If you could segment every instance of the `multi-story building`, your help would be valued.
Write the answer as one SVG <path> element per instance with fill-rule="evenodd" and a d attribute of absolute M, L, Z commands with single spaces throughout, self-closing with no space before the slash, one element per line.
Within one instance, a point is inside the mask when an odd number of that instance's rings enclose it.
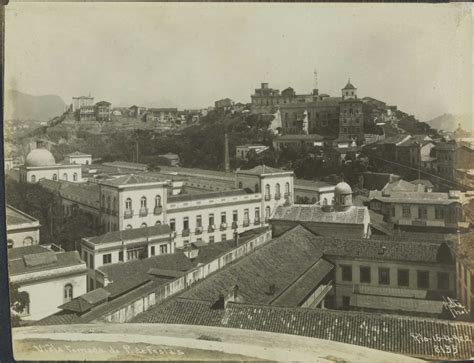
<path fill-rule="evenodd" d="M 82 107 L 89 106 L 93 106 L 94 102 L 94 98 L 89 96 L 81 96 L 77 97 L 73 97 L 72 100 L 72 111 L 74 112 L 81 109 Z"/>
<path fill-rule="evenodd" d="M 39 243 L 39 232 L 41 225 L 37 219 L 7 204 L 5 209 L 6 215 L 6 222 L 7 242 L 8 248 L 13 248 L 40 244 Z"/>
<path fill-rule="evenodd" d="M 92 164 L 92 155 L 90 154 L 82 153 L 78 151 L 65 155 L 65 163 L 68 164 L 73 164 L 88 165 Z"/>
<path fill-rule="evenodd" d="M 110 121 L 111 109 L 111 103 L 110 103 L 106 101 L 101 101 L 95 104 L 95 119 L 98 121 Z"/>
<path fill-rule="evenodd" d="M 19 171 L 19 178 L 20 182 L 35 183 L 42 179 L 49 179 L 55 181 L 62 180 L 76 182 L 82 182 L 82 173 L 81 166 L 77 164 L 57 164 L 54 157 L 49 150 L 46 149 L 41 141 L 37 141 L 37 148 L 32 150 L 27 156 L 24 165 L 20 166 Z"/>
<path fill-rule="evenodd" d="M 129 108 L 129 116 L 132 117 L 136 118 L 140 118 L 146 113 L 146 109 L 147 108 L 134 105 Z"/>
<path fill-rule="evenodd" d="M 178 118 L 178 112 L 177 108 L 149 108 L 146 113 L 146 122 L 156 122 L 159 124 L 171 126 Z"/>
<path fill-rule="evenodd" d="M 464 205 L 474 198 L 474 193 L 470 192 L 462 193 L 458 191 L 451 191 L 446 193 L 438 192 L 426 192 L 423 185 L 416 185 L 417 190 L 409 191 L 394 191 L 387 187 L 380 191 L 369 191 L 369 208 L 384 215 L 386 220 L 393 223 L 401 229 L 421 231 L 433 231 L 454 232 L 458 230 L 465 230 L 469 228 L 469 223 L 466 218 L 463 208 Z M 421 187 L 422 191 L 418 191 Z"/>
<path fill-rule="evenodd" d="M 447 143 L 438 143 L 433 149 L 435 158 L 436 170 L 441 176 L 451 179 L 454 179 L 455 173 L 455 169 L 470 169 L 474 163 L 474 150 L 472 147 L 465 144 Z"/>
<path fill-rule="evenodd" d="M 78 111 L 79 121 L 92 121 L 96 120 L 96 107 L 92 105 L 92 106 L 86 105 L 88 106 L 82 106 Z"/>
<path fill-rule="evenodd" d="M 273 141 L 273 146 L 276 151 L 280 151 L 289 146 L 293 146 L 300 150 L 307 149 L 317 146 L 322 148 L 326 143 L 325 138 L 319 135 L 315 134 L 287 134 L 276 137 Z"/>
<path fill-rule="evenodd" d="M 455 315 L 459 314 L 463 318 L 467 317 L 469 320 L 474 321 L 474 235 L 470 233 L 462 236 L 459 236 L 458 243 L 455 248 L 456 254 L 456 261 L 457 283 L 456 289 L 458 301 L 461 303 L 461 306 L 454 306 Z"/>
<path fill-rule="evenodd" d="M 215 102 L 215 109 L 217 110 L 221 109 L 222 110 L 229 110 L 233 107 L 234 103 L 234 101 L 228 98 L 226 98 L 216 101 Z"/>
<path fill-rule="evenodd" d="M 339 139 L 344 140 L 363 140 L 364 134 L 364 123 L 363 102 L 357 98 L 357 89 L 353 86 L 349 80 L 346 86 L 342 90 L 342 101 L 340 102 L 339 113 Z"/>
<path fill-rule="evenodd" d="M 244 145 L 240 145 L 236 146 L 236 158 L 239 159 L 243 160 L 247 160 L 247 156 L 250 151 L 252 150 L 257 154 L 259 154 L 269 149 L 269 147 L 264 145 L 257 145 L 248 144 Z"/>
<path fill-rule="evenodd" d="M 86 293 L 86 277 L 87 271 L 85 263 L 81 260 L 78 251 L 65 252 L 61 251 L 57 252 L 40 245 L 14 248 L 8 250 L 8 268 L 10 283 L 18 288 L 19 293 L 27 295 L 29 302 L 20 314 L 21 319 L 28 320 L 38 320 L 59 311 L 58 306 L 71 300 L 76 296 Z"/>

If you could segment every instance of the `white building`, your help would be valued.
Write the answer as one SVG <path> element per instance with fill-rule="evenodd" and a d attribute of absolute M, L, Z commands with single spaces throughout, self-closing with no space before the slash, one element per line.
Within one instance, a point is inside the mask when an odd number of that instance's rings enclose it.
<path fill-rule="evenodd" d="M 236 146 L 236 158 L 244 160 L 247 160 L 247 156 L 248 154 L 251 150 L 255 151 L 256 154 L 259 154 L 269 149 L 269 147 L 264 145 L 238 145 L 240 146 Z"/>
<path fill-rule="evenodd" d="M 39 243 L 39 234 L 40 224 L 38 220 L 27 214 L 9 205 L 6 205 L 6 227 L 8 248 L 13 248 L 40 244 Z"/>
<path fill-rule="evenodd" d="M 87 269 L 85 263 L 81 260 L 78 251 L 64 252 L 55 252 L 43 246 L 35 245 L 32 246 L 13 248 L 8 251 L 8 265 L 10 284 L 17 286 L 19 293 L 27 294 L 29 303 L 20 315 L 23 320 L 39 320 L 58 311 L 59 306 L 86 292 L 86 279 Z"/>
<path fill-rule="evenodd" d="M 93 106 L 94 104 L 94 97 L 80 96 L 78 97 L 72 97 L 72 111 L 80 110 L 82 107 L 89 106 Z"/>
<path fill-rule="evenodd" d="M 61 180 L 75 182 L 82 182 L 81 166 L 77 164 L 57 164 L 54 157 L 49 150 L 44 147 L 42 142 L 38 141 L 37 144 L 37 148 L 32 150 L 27 156 L 24 165 L 19 168 L 19 178 L 20 182 L 35 183 L 42 179 L 48 179 L 56 181 Z"/>
<path fill-rule="evenodd" d="M 82 153 L 78 151 L 77 151 L 70 154 L 66 155 L 65 159 L 65 163 L 68 164 L 73 164 L 88 165 L 92 164 L 92 155 L 90 154 Z"/>

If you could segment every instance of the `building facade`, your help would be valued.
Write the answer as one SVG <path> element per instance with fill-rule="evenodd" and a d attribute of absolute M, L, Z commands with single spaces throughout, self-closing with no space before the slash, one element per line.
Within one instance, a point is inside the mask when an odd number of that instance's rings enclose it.
<path fill-rule="evenodd" d="M 73 164 L 88 165 L 92 164 L 92 156 L 91 154 L 87 154 L 77 151 L 70 154 L 66 155 L 65 159 L 65 163 L 68 164 Z"/>
<path fill-rule="evenodd" d="M 101 101 L 95 104 L 95 119 L 98 121 L 110 121 L 111 109 L 111 103 L 110 103 L 106 101 Z"/>
<path fill-rule="evenodd" d="M 81 109 L 83 107 L 89 106 L 93 106 L 94 102 L 94 98 L 89 96 L 81 96 L 77 97 L 73 97 L 72 100 L 72 111 L 74 112 Z"/>
<path fill-rule="evenodd" d="M 37 219 L 7 204 L 5 210 L 6 214 L 6 222 L 7 244 L 8 248 L 13 248 L 40 244 L 39 243 L 40 238 L 39 233 L 41 225 Z"/>

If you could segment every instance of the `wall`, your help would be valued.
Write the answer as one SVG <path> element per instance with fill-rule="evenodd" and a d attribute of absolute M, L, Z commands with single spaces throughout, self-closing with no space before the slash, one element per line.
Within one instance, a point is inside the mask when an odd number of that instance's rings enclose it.
<path fill-rule="evenodd" d="M 78 164 L 85 165 L 92 164 L 92 160 L 91 156 L 66 156 L 65 160 L 67 164 Z"/>
<path fill-rule="evenodd" d="M 126 322 L 155 304 L 157 304 L 179 292 L 191 286 L 195 283 L 213 273 L 221 269 L 228 264 L 250 253 L 257 248 L 271 240 L 272 236 L 271 231 L 267 231 L 246 242 L 234 249 L 229 251 L 210 262 L 197 267 L 188 272 L 183 276 L 164 285 L 158 287 L 155 291 L 146 293 L 139 298 L 116 310 L 109 313 L 99 320 L 108 322 L 119 323 Z"/>
<path fill-rule="evenodd" d="M 17 247 L 22 247 L 30 244 L 24 244 L 26 238 L 32 238 L 32 244 L 39 244 L 39 225 L 35 227 L 24 228 L 11 230 L 7 231 L 7 240 L 12 240 L 14 244 L 10 247 L 16 248 Z"/>

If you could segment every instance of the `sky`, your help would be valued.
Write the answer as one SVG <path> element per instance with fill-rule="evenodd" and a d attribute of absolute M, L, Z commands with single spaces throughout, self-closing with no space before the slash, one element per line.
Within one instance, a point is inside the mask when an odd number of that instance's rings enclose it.
<path fill-rule="evenodd" d="M 339 96 L 349 77 L 358 90 L 359 97 L 370 96 L 394 105 L 424 121 L 445 113 L 470 114 L 472 99 L 472 17 L 470 4 L 332 4 L 184 3 L 25 3 L 12 1 L 6 8 L 5 88 L 35 95 L 57 94 L 69 105 L 72 96 L 92 94 L 96 101 L 107 100 L 118 106 L 130 106 L 134 104 L 153 104 L 158 107 L 198 108 L 212 106 L 215 100 L 228 97 L 238 102 L 250 102 L 250 96 L 262 81 L 281 90 L 291 85 L 297 93 L 310 93 L 313 87 L 313 72 L 317 70 L 319 92 Z"/>

